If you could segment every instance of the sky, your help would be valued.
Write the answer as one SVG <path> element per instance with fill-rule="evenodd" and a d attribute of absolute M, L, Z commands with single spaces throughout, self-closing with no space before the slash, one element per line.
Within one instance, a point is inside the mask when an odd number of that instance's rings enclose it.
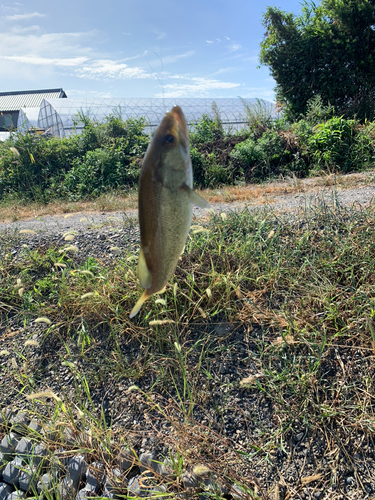
<path fill-rule="evenodd" d="M 185 97 L 230 97 L 259 98 L 273 101 L 275 83 L 266 67 L 259 67 L 260 43 L 264 36 L 265 29 L 262 25 L 262 16 L 269 5 L 297 14 L 302 10 L 301 0 L 184 0 L 66 0 L 62 1 L 28 0 L 24 2 L 0 2 L 0 91 L 64 88 L 69 98 L 117 97 Z"/>

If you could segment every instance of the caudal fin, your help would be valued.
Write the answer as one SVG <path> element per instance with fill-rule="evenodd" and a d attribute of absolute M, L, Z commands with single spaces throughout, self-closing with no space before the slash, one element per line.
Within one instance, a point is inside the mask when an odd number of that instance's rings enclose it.
<path fill-rule="evenodd" d="M 142 295 L 137 302 L 133 308 L 129 316 L 131 318 L 132 318 L 138 313 L 141 308 L 143 304 L 143 303 L 151 296 L 147 294 L 147 290 L 145 290 Z"/>

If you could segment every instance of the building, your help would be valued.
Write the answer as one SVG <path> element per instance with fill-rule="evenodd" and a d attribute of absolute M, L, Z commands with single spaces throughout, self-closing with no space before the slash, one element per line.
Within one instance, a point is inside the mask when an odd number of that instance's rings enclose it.
<path fill-rule="evenodd" d="M 67 98 L 66 94 L 62 88 L 58 89 L 35 90 L 23 91 L 0 92 L 0 132 L 5 132 L 17 128 L 19 125 L 19 118 L 20 110 L 24 108 L 34 108 L 39 109 L 43 99 Z"/>

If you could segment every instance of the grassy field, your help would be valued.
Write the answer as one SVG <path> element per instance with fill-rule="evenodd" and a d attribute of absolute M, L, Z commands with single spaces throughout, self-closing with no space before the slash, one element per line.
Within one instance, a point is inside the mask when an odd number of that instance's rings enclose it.
<path fill-rule="evenodd" d="M 16 257 L 11 252 L 22 236 L 2 236 L 0 266 L 0 405 L 22 408 L 42 421 L 52 420 L 60 433 L 47 443 L 52 451 L 64 442 L 64 429 L 69 429 L 78 442 L 65 445 L 72 454 L 82 449 L 91 459 L 104 460 L 109 470 L 120 447 L 125 444 L 136 450 L 153 448 L 172 463 L 175 473 L 164 496 L 174 497 L 181 490 L 181 474 L 185 469 L 205 472 L 224 484 L 236 484 L 242 488 L 244 498 L 301 499 L 313 498 L 350 499 L 374 498 L 375 492 L 375 228 L 374 207 L 358 210 L 323 203 L 284 218 L 268 210 L 247 211 L 212 217 L 200 226 L 194 226 L 174 276 L 164 295 L 152 297 L 133 322 L 127 317 L 141 291 L 135 276 L 137 256 L 132 249 L 122 250 L 113 265 L 105 265 L 99 255 L 82 256 L 68 239 L 60 244 L 31 252 L 26 245 Z M 205 498 L 232 498 L 211 488 Z"/>

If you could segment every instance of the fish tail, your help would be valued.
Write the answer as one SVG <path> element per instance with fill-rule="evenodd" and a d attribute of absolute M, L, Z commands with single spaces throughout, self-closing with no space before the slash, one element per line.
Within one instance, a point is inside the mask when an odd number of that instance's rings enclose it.
<path fill-rule="evenodd" d="M 138 313 L 141 308 L 143 304 L 150 296 L 147 291 L 146 289 L 138 300 L 134 307 L 133 308 L 129 316 L 131 318 L 132 318 Z"/>

